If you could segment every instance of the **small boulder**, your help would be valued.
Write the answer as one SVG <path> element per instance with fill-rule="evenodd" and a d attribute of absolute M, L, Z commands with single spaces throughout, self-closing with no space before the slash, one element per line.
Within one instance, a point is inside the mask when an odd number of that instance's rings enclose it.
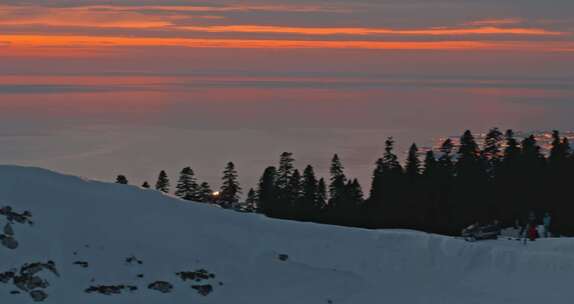
<path fill-rule="evenodd" d="M 13 250 L 18 248 L 19 244 L 17 241 L 17 240 L 10 236 L 6 235 L 0 235 L 0 241 L 3 246 L 9 249 Z"/>
<path fill-rule="evenodd" d="M 43 302 L 48 296 L 44 291 L 40 290 L 35 290 L 30 292 L 30 295 L 35 302 Z"/>
<path fill-rule="evenodd" d="M 4 227 L 3 231 L 6 236 L 10 236 L 10 237 L 14 236 L 14 231 L 11 225 L 9 224 L 11 223 L 7 223 Z"/>
<path fill-rule="evenodd" d="M 15 272 L 13 271 L 8 271 L 6 272 L 0 273 L 0 283 L 6 284 L 10 282 L 14 277 L 15 276 Z"/>
<path fill-rule="evenodd" d="M 171 283 L 163 281 L 157 281 L 148 285 L 148 289 L 155 290 L 164 293 L 168 293 L 172 291 L 173 287 L 173 286 Z"/>
<path fill-rule="evenodd" d="M 286 254 L 279 254 L 278 259 L 282 261 L 287 261 L 289 258 L 290 257 Z"/>
<path fill-rule="evenodd" d="M 194 289 L 197 290 L 198 293 L 203 296 L 206 296 L 213 292 L 213 288 L 211 285 L 207 284 L 208 285 L 196 285 L 190 286 Z"/>
<path fill-rule="evenodd" d="M 77 265 L 83 268 L 88 268 L 89 264 L 88 262 L 84 261 L 77 261 L 72 264 Z"/>

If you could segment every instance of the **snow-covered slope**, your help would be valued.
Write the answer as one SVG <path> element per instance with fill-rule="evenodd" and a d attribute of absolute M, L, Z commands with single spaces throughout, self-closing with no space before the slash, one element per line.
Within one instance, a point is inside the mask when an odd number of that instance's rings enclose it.
<path fill-rule="evenodd" d="M 15 251 L 0 246 L 0 273 L 28 262 L 54 260 L 61 277 L 45 272 L 41 274 L 49 282 L 47 303 L 247 303 L 251 304 L 310 303 L 457 303 L 570 303 L 574 297 L 574 241 L 570 239 L 543 239 L 525 246 L 518 242 L 505 240 L 469 243 L 459 239 L 411 231 L 397 230 L 373 231 L 276 220 L 253 214 L 245 214 L 178 200 L 151 190 L 143 190 L 136 187 L 89 181 L 40 169 L 9 166 L 0 166 L 0 206 L 10 205 L 17 212 L 31 210 L 34 225 L 13 224 L 13 229 L 20 246 Z M 117 284 L 135 285 L 139 290 L 110 296 L 84 292 L 90 286 Z M 27 293 L 9 294 L 16 289 L 12 284 L 0 284 L 0 303 L 27 303 L 33 301 Z M 204 269 L 216 276 L 200 282 L 183 282 L 175 273 Z M 171 293 L 162 293 L 147 288 L 150 283 L 160 280 L 174 284 Z M 200 295 L 191 285 L 212 285 L 213 291 L 206 296 Z M 141 260 L 142 264 L 125 262 L 131 255 Z M 73 263 L 88 262 L 88 268 Z M 4 226 L 6 220 L 0 216 L 0 225 Z"/>

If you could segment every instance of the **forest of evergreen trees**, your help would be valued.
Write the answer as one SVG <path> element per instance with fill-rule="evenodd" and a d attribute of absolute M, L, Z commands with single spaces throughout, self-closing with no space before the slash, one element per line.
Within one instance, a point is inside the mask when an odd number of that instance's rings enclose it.
<path fill-rule="evenodd" d="M 512 130 L 503 133 L 495 127 L 488 132 L 483 143 L 479 145 L 470 131 L 465 131 L 456 147 L 450 138 L 443 142 L 438 152 L 428 151 L 421 154 L 415 143 L 410 148 L 406 159 L 402 164 L 394 151 L 394 139 L 386 139 L 384 155 L 376 161 L 372 176 L 370 193 L 365 196 L 358 181 L 345 175 L 343 164 L 336 153 L 332 159 L 329 180 L 318 178 L 310 165 L 301 172 L 295 168 L 293 154 L 286 152 L 281 154 L 278 167 L 271 166 L 265 169 L 256 188 L 248 190 L 246 206 L 270 217 L 367 228 L 406 228 L 444 234 L 459 235 L 462 228 L 477 221 L 484 223 L 498 220 L 505 226 L 514 226 L 518 220 L 523 225 L 529 212 L 534 212 L 540 220 L 544 212 L 549 212 L 553 217 L 551 231 L 556 234 L 574 235 L 574 207 L 567 192 L 570 175 L 574 168 L 574 157 L 567 138 L 561 138 L 558 131 L 554 131 L 551 151 L 548 156 L 544 156 L 533 135 L 518 142 Z M 198 184 L 190 167 L 183 169 L 177 187 L 176 195 L 189 200 L 204 202 L 215 202 L 227 207 L 237 203 L 241 192 L 235 167 L 230 162 L 223 173 L 223 185 L 216 198 L 207 183 Z M 163 170 L 155 189 L 168 193 L 170 184 Z M 127 179 L 120 175 L 118 182 L 127 183 Z"/>

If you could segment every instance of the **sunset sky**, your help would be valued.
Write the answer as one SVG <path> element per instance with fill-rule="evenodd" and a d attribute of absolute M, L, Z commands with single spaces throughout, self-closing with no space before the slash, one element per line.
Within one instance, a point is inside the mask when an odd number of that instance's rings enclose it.
<path fill-rule="evenodd" d="M 219 174 L 227 160 L 236 161 L 245 187 L 252 187 L 265 166 L 275 163 L 280 151 L 295 151 L 300 167 L 313 162 L 323 174 L 332 153 L 339 152 L 350 173 L 367 183 L 374 160 L 381 154 L 384 137 L 396 136 L 401 149 L 415 140 L 424 146 L 436 137 L 457 134 L 468 128 L 478 132 L 493 126 L 523 130 L 574 130 L 574 1 L 568 0 L 386 0 L 320 1 L 307 0 L 223 1 L 125 0 L 121 1 L 71 0 L 1 0 L 0 5 L 0 162 L 42 166 L 99 179 L 110 179 L 122 172 L 139 185 L 144 179 L 153 180 L 160 169 L 167 169 L 173 175 L 186 164 L 195 168 L 199 176 L 217 187 Z"/>

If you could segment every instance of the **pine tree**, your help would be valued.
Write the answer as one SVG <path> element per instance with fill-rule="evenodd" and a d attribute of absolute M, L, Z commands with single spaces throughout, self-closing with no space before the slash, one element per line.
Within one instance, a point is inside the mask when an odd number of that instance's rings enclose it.
<path fill-rule="evenodd" d="M 210 186 L 207 182 L 202 182 L 199 187 L 199 202 L 208 203 L 214 203 L 213 200 L 213 192 Z"/>
<path fill-rule="evenodd" d="M 238 174 L 233 163 L 229 162 L 226 167 L 223 173 L 221 190 L 220 193 L 220 200 L 221 204 L 225 207 L 230 207 L 238 202 L 239 202 L 239 196 L 242 190 L 239 184 L 238 178 Z"/>
<path fill-rule="evenodd" d="M 435 176 L 438 165 L 434 152 L 430 150 L 426 152 L 425 157 L 424 164 L 423 175 L 426 179 L 430 179 L 434 177 Z"/>
<path fill-rule="evenodd" d="M 292 211 L 292 193 L 289 188 L 292 177 L 295 171 L 293 153 L 285 152 L 280 155 L 279 166 L 276 173 L 275 185 L 276 189 L 275 190 L 276 200 L 274 208 L 275 216 L 281 218 L 289 218 Z"/>
<path fill-rule="evenodd" d="M 418 227 L 425 231 L 436 232 L 440 232 L 441 228 L 438 222 L 440 215 L 440 208 L 439 199 L 441 191 L 441 185 L 439 179 L 440 169 L 433 150 L 426 151 L 424 162 L 424 166 L 422 176 L 423 183 L 421 191 L 421 204 L 417 207 L 420 208 Z"/>
<path fill-rule="evenodd" d="M 279 210 L 278 211 L 277 200 L 276 185 L 277 171 L 275 167 L 267 167 L 259 181 L 257 192 L 257 204 L 260 211 L 261 212 L 269 216 L 278 216 Z"/>
<path fill-rule="evenodd" d="M 177 184 L 176 189 L 175 195 L 181 198 L 186 200 L 197 201 L 201 200 L 199 185 L 197 183 L 194 172 L 191 167 L 186 167 L 181 170 L 179 179 Z"/>
<path fill-rule="evenodd" d="M 413 143 L 410 148 L 408 154 L 407 160 L 406 161 L 405 172 L 408 179 L 411 184 L 415 182 L 418 178 L 420 176 L 421 170 L 421 164 L 418 153 L 418 148 L 415 143 Z"/>
<path fill-rule="evenodd" d="M 300 203 L 297 207 L 297 210 L 301 216 L 305 219 L 311 219 L 316 217 L 320 211 L 320 207 L 316 205 L 318 197 L 318 182 L 315 175 L 314 170 L 312 166 L 308 165 L 305 169 L 303 174 L 302 191 Z"/>
<path fill-rule="evenodd" d="M 444 177 L 451 178 L 454 172 L 454 168 L 453 157 L 452 152 L 454 148 L 454 144 L 450 138 L 444 141 L 440 148 L 441 155 L 438 160 L 438 164 L 440 169 L 441 169 L 441 173 Z"/>
<path fill-rule="evenodd" d="M 140 187 L 147 189 L 151 188 L 150 184 L 146 181 L 142 184 L 142 186 Z"/>
<path fill-rule="evenodd" d="M 252 188 L 250 188 L 247 195 L 246 202 L 245 200 L 246 207 L 248 211 L 253 212 L 257 210 L 257 199 L 255 190 Z"/>
<path fill-rule="evenodd" d="M 514 225 L 516 220 L 520 219 L 527 214 L 521 214 L 522 204 L 521 200 L 517 194 L 517 190 L 521 188 L 521 166 L 520 162 L 521 154 L 521 149 L 513 131 L 509 129 L 505 133 L 505 146 L 501 163 L 494 179 L 494 192 L 493 199 L 499 207 L 499 219 L 505 225 Z"/>
<path fill-rule="evenodd" d="M 369 213 L 372 214 L 377 211 L 373 210 L 377 208 L 382 204 L 383 198 L 384 186 L 383 182 L 384 178 L 384 162 L 383 158 L 379 158 L 375 164 L 375 169 L 373 170 L 371 187 L 368 201 L 367 206 L 368 209 L 371 209 Z"/>
<path fill-rule="evenodd" d="M 482 164 L 485 168 L 485 170 L 490 178 L 493 178 L 502 161 L 503 157 L 502 150 L 502 142 L 504 138 L 502 132 L 498 128 L 490 129 L 485 138 L 484 143 L 484 147 L 481 153 L 481 160 Z"/>
<path fill-rule="evenodd" d="M 301 204 L 302 194 L 302 178 L 299 170 L 295 169 L 289 181 L 288 188 L 286 189 L 287 197 L 287 216 L 292 219 L 298 213 L 297 206 Z"/>
<path fill-rule="evenodd" d="M 159 175 L 155 186 L 156 190 L 166 193 L 169 193 L 170 183 L 168 176 L 166 172 L 162 170 Z"/>
<path fill-rule="evenodd" d="M 385 226 L 392 227 L 401 227 L 408 216 L 407 212 L 407 208 L 401 198 L 405 190 L 403 178 L 403 170 L 394 151 L 394 146 L 395 142 L 392 136 L 385 141 L 385 151 L 383 157 L 382 186 L 386 188 L 386 189 L 383 193 L 382 213 Z"/>
<path fill-rule="evenodd" d="M 553 139 L 550 154 L 548 158 L 548 167 L 545 180 L 545 187 L 547 195 L 547 201 L 541 213 L 549 212 L 553 218 L 551 231 L 560 231 L 565 232 L 570 231 L 574 232 L 574 226 L 571 222 L 571 217 L 566 215 L 574 215 L 574 207 L 570 201 L 565 199 L 562 192 L 558 189 L 568 189 L 570 182 L 570 173 L 572 168 L 571 163 L 571 155 L 570 146 L 567 138 L 561 139 L 559 132 L 555 130 L 552 135 Z"/>
<path fill-rule="evenodd" d="M 349 182 L 347 186 L 348 199 L 349 199 L 352 205 L 356 206 L 360 206 L 364 201 L 364 196 L 361 185 L 360 184 L 356 178 Z"/>
<path fill-rule="evenodd" d="M 118 175 L 116 179 L 116 183 L 121 184 L 127 185 L 129 183 L 128 180 L 125 175 Z"/>
<path fill-rule="evenodd" d="M 436 223 L 433 230 L 440 233 L 452 233 L 460 229 L 452 224 L 453 218 L 451 202 L 454 173 L 453 151 L 454 145 L 450 138 L 444 141 L 440 148 L 440 155 L 437 164 L 437 171 L 435 175 L 435 180 L 433 184 L 436 188 L 436 195 L 437 199 L 435 207 Z"/>
<path fill-rule="evenodd" d="M 345 191 L 346 177 L 344 173 L 344 168 L 337 154 L 335 154 L 332 159 L 330 170 L 330 178 L 329 193 L 330 197 L 329 204 L 332 207 L 334 207 L 343 200 Z"/>
<path fill-rule="evenodd" d="M 456 176 L 453 195 L 456 199 L 453 205 L 455 217 L 453 223 L 453 228 L 461 229 L 478 220 L 482 222 L 491 219 L 489 213 L 489 203 L 485 198 L 487 195 L 482 191 L 473 191 L 476 189 L 487 189 L 486 180 L 486 173 L 482 171 L 483 167 L 480 162 L 480 151 L 472 133 L 468 130 L 461 136 L 460 143 L 457 155 L 457 161 L 455 166 Z"/>

